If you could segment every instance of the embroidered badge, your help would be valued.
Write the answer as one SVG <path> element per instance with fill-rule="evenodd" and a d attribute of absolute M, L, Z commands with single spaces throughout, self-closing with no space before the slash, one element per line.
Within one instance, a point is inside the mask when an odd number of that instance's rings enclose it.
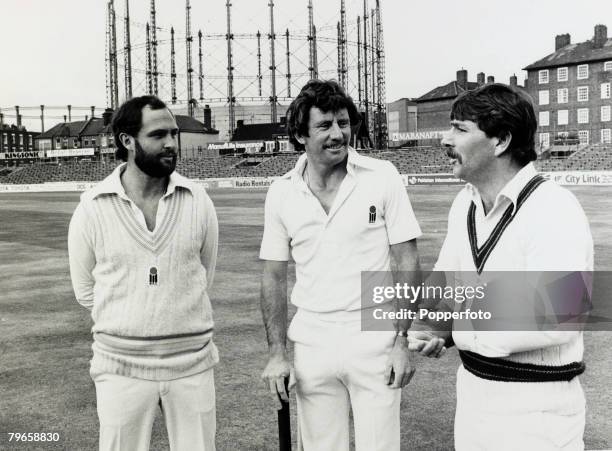
<path fill-rule="evenodd" d="M 158 281 L 157 268 L 153 267 L 150 268 L 149 279 L 149 284 L 152 285 L 157 285 Z"/>
<path fill-rule="evenodd" d="M 374 206 L 370 206 L 369 211 L 369 222 L 370 224 L 375 223 L 376 219 L 376 207 Z"/>

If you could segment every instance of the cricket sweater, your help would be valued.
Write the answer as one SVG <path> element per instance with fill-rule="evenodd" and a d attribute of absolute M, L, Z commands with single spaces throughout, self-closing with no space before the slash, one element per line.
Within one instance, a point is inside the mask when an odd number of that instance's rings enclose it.
<path fill-rule="evenodd" d="M 70 223 L 68 246 L 73 287 L 78 301 L 90 309 L 94 323 L 92 330 L 94 339 L 91 373 L 106 372 L 150 380 L 169 380 L 196 374 L 214 366 L 218 361 L 218 353 L 212 339 L 214 325 L 210 300 L 208 294 L 214 275 L 218 241 L 218 226 L 214 206 L 204 189 L 176 173 L 171 174 L 166 194 L 159 201 L 155 228 L 152 232 L 147 229 L 143 214 L 127 196 L 119 180 L 123 165 L 95 187 L 84 193 Z"/>

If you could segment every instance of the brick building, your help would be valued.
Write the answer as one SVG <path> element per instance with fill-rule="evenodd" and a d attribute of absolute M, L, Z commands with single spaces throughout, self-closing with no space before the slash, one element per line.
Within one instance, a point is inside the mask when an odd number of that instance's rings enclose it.
<path fill-rule="evenodd" d="M 437 87 L 416 99 L 417 107 L 417 130 L 414 136 L 419 145 L 439 145 L 442 137 L 442 133 L 449 129 L 449 125 L 451 106 L 456 97 L 467 90 L 471 90 L 486 83 L 495 83 L 494 76 L 487 76 L 485 82 L 485 74 L 481 72 L 477 74 L 477 82 L 472 82 L 468 81 L 468 74 L 467 70 L 462 69 L 457 71 L 455 80 L 445 85 Z M 510 85 L 517 86 L 517 76 L 510 76 Z"/>
<path fill-rule="evenodd" d="M 555 51 L 523 69 L 528 73 L 526 88 L 534 100 L 538 116 L 538 135 L 540 152 L 554 145 L 557 151 L 561 146 L 578 142 L 582 144 L 601 143 L 608 144 L 612 142 L 611 99 L 612 65 L 612 39 L 608 39 L 606 25 L 595 25 L 593 39 L 573 45 L 569 34 L 556 35 L 555 40 Z"/>
<path fill-rule="evenodd" d="M 402 98 L 394 102 L 387 104 L 388 134 L 391 146 L 399 146 L 404 145 L 410 141 L 412 134 L 417 131 L 417 104 L 414 99 Z"/>
<path fill-rule="evenodd" d="M 0 165 L 5 166 L 19 164 L 35 160 L 37 159 L 39 155 L 35 148 L 34 139 L 40 134 L 37 132 L 29 132 L 24 126 L 18 125 L 9 125 L 0 121 Z"/>

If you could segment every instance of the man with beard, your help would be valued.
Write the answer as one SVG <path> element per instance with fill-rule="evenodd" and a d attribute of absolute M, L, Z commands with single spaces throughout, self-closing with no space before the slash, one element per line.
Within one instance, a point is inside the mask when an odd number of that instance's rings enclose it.
<path fill-rule="evenodd" d="M 218 353 L 213 340 L 213 323 L 211 305 L 208 295 L 213 280 L 217 255 L 218 227 L 214 206 L 204 189 L 175 172 L 178 128 L 174 116 L 162 101 L 152 95 L 129 99 L 113 116 L 112 126 L 118 158 L 126 161 L 95 187 L 83 194 L 70 223 L 68 245 L 72 283 L 78 302 L 90 310 L 93 321 L 93 355 L 90 372 L 96 388 L 101 450 L 148 450 L 154 417 L 158 404 L 164 413 L 171 450 L 215 450 L 216 419 L 213 368 L 218 361 Z"/>
<path fill-rule="evenodd" d="M 410 380 L 414 371 L 409 360 L 409 346 L 405 333 L 410 321 L 398 321 L 397 330 L 362 332 L 362 316 L 361 291 L 361 271 L 389 272 L 392 260 L 395 268 L 414 278 L 418 265 L 416 239 L 421 233 L 400 175 L 390 162 L 359 155 L 349 144 L 352 126 L 358 123 L 358 113 L 352 100 L 335 81 L 310 80 L 288 108 L 287 119 L 289 136 L 296 149 L 304 150 L 294 169 L 273 183 L 268 192 L 265 207 L 265 223 L 260 255 L 264 261 L 261 304 L 269 348 L 269 358 L 262 376 L 272 393 L 288 401 L 283 379 L 295 377 L 299 427 L 299 444 L 307 451 L 336 451 L 349 449 L 349 409 L 352 409 L 355 428 L 355 445 L 357 450 L 400 451 L 399 415 L 401 390 Z M 298 308 L 287 333 L 287 268 L 290 255 L 296 263 L 296 281 L 290 300 Z M 295 372 L 287 356 L 286 336 L 294 343 Z"/>

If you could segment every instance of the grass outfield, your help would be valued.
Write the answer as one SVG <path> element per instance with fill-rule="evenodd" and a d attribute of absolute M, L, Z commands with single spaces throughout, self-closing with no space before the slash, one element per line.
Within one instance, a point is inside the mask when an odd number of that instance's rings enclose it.
<path fill-rule="evenodd" d="M 46 449 L 97 450 L 97 423 L 94 385 L 87 374 L 91 355 L 91 322 L 88 312 L 76 303 L 69 281 L 66 244 L 68 222 L 78 200 L 78 193 L 29 193 L 25 194 L 0 194 L 0 319 L 0 449 Z M 258 303 L 260 265 L 257 256 L 263 225 L 263 202 L 265 191 L 224 191 L 211 191 L 220 221 L 220 245 L 218 266 L 212 298 L 216 323 L 215 339 L 221 354 L 221 361 L 216 370 L 217 410 L 217 441 L 219 450 L 260 450 L 277 448 L 276 415 L 274 404 L 259 377 L 266 358 L 265 338 Z M 402 450 L 453 449 L 454 381 L 459 359 L 454 348 L 441 360 L 432 360 L 416 357 L 417 373 L 402 395 Z M 609 426 L 609 407 L 612 403 L 612 389 L 610 385 L 612 332 L 590 332 L 585 335 L 587 371 L 581 378 L 587 399 L 587 424 L 585 438 L 587 449 L 612 448 L 612 431 Z M 425 233 L 419 242 L 422 266 L 431 269 L 445 233 L 447 212 L 457 187 L 417 187 L 409 190 L 416 214 Z M 573 189 L 589 216 L 595 242 L 596 269 L 612 269 L 612 187 L 581 187 Z M 61 441 L 55 445 L 8 444 L 7 432 L 58 432 Z M 159 415 L 155 423 L 151 450 L 168 449 L 165 429 Z M 295 433 L 295 416 L 292 425 Z"/>

